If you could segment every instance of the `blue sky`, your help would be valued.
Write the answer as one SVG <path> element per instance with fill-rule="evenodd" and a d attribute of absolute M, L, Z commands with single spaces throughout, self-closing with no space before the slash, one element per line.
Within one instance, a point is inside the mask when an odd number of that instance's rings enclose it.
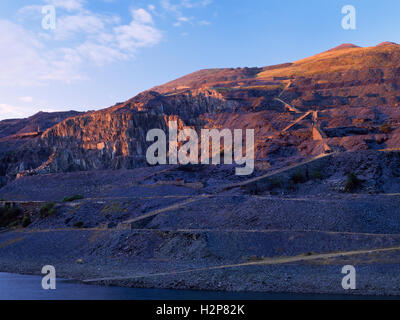
<path fill-rule="evenodd" d="M 343 43 L 354 43 L 361 46 L 372 46 L 384 41 L 400 42 L 400 1 L 396 0 L 318 0 L 297 1 L 293 0 L 137 0 L 2 0 L 0 4 L 0 119 L 29 116 L 39 111 L 78 110 L 92 110 L 106 107 L 130 98 L 142 91 L 202 68 L 253 66 L 264 66 L 297 60 L 328 49 Z M 351 4 L 357 9 L 357 30 L 344 30 L 341 25 L 343 6 Z M 42 8 L 46 5 L 54 5 L 57 17 L 55 30 L 42 29 Z"/>

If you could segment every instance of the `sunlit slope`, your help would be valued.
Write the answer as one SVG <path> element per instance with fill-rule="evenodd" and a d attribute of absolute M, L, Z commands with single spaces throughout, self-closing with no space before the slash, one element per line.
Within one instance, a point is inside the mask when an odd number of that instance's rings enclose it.
<path fill-rule="evenodd" d="M 311 76 L 322 74 L 338 72 L 344 72 L 354 70 L 359 70 L 373 68 L 382 68 L 387 67 L 400 66 L 400 45 L 389 43 L 384 43 L 374 47 L 361 48 L 357 47 L 342 47 L 335 50 L 330 50 L 295 62 L 289 66 L 277 69 L 262 71 L 256 76 L 260 79 L 275 77 L 288 77 Z"/>

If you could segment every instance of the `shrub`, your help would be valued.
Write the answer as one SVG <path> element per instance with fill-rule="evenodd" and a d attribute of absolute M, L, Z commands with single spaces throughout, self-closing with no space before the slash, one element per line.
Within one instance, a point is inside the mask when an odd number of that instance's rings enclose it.
<path fill-rule="evenodd" d="M 74 223 L 73 226 L 78 228 L 82 228 L 84 224 L 82 221 L 78 221 Z"/>
<path fill-rule="evenodd" d="M 15 223 L 18 224 L 18 218 L 21 212 L 18 208 L 14 208 L 7 206 L 3 207 L 0 207 L 0 227 L 7 227 L 11 224 Z"/>
<path fill-rule="evenodd" d="M 321 172 L 317 170 L 312 173 L 312 178 L 315 180 L 322 180 L 323 178 L 323 176 Z"/>
<path fill-rule="evenodd" d="M 12 228 L 17 227 L 19 223 L 17 222 L 19 221 L 14 221 L 10 223 L 7 227 L 8 228 Z"/>
<path fill-rule="evenodd" d="M 361 182 L 355 174 L 351 173 L 347 176 L 347 178 L 344 190 L 346 191 L 344 192 L 351 192 L 355 190 L 360 186 Z"/>
<path fill-rule="evenodd" d="M 50 202 L 45 204 L 40 208 L 40 217 L 43 218 L 47 218 L 47 217 L 55 215 L 56 212 L 54 208 L 55 204 L 54 202 Z"/>
<path fill-rule="evenodd" d="M 291 178 L 291 182 L 292 180 L 294 184 L 297 184 L 306 182 L 306 178 L 304 174 L 300 171 L 297 171 Z"/>
<path fill-rule="evenodd" d="M 62 201 L 63 202 L 72 202 L 76 200 L 79 200 L 84 199 L 84 196 L 79 194 L 76 195 L 68 197 L 64 197 Z"/>
<path fill-rule="evenodd" d="M 392 132 L 393 129 L 389 126 L 390 125 L 386 123 L 384 124 L 381 126 L 380 126 L 379 130 L 383 133 L 384 133 L 388 134 Z"/>
<path fill-rule="evenodd" d="M 31 224 L 32 222 L 29 216 L 25 215 L 22 220 L 22 224 L 21 222 L 23 228 L 25 228 Z"/>

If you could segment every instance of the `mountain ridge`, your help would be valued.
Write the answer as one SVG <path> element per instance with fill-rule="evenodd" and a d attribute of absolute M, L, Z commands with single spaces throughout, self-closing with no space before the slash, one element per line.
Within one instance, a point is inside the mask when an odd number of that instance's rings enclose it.
<path fill-rule="evenodd" d="M 399 147 L 400 97 L 400 46 L 392 43 L 372 47 L 362 48 L 346 44 L 298 61 L 260 68 L 233 68 L 201 70 L 143 92 L 128 100 L 105 109 L 83 113 L 64 114 L 38 129 L 34 129 L 33 121 L 25 127 L 21 124 L 10 134 L 3 133 L 0 143 L 0 176 L 3 184 L 20 176 L 44 173 L 107 169 L 133 168 L 146 165 L 145 151 L 148 146 L 145 133 L 152 128 L 166 129 L 169 120 L 177 120 L 180 126 L 239 129 L 244 128 L 254 128 L 257 142 L 256 155 L 257 160 L 273 166 L 284 161 L 295 161 L 335 150 L 349 151 Z M 300 119 L 298 113 L 315 112 L 314 116 Z M 37 135 L 14 136 L 18 133 L 28 133 L 37 131 Z M 10 120 L 0 122 L 0 133 L 2 124 L 10 124 Z"/>

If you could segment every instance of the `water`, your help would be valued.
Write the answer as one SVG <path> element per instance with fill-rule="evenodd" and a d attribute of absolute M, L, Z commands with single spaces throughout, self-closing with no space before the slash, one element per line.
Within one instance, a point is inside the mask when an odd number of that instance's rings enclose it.
<path fill-rule="evenodd" d="M 0 300 L 282 300 L 289 300 L 310 299 L 314 300 L 327 299 L 347 299 L 351 297 L 347 296 L 331 295 L 266 293 L 246 292 L 242 293 L 202 291 L 174 290 L 152 289 L 145 289 L 110 287 L 97 286 L 78 284 L 59 279 L 57 281 L 57 290 L 43 290 L 41 286 L 41 277 L 37 276 L 22 275 L 5 273 L 0 273 Z M 352 299 L 361 299 L 366 298 L 359 296 L 353 296 Z M 370 299 L 377 299 L 377 297 L 367 297 Z"/>

